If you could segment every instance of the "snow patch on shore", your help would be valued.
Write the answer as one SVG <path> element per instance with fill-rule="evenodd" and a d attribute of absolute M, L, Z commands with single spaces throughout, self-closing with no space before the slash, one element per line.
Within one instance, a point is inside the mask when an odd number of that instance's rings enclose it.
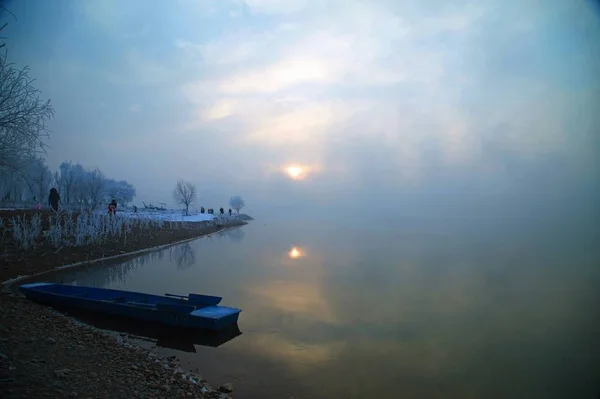
<path fill-rule="evenodd" d="M 213 220 L 215 217 L 215 215 L 198 213 L 199 214 L 182 215 L 181 213 L 173 212 L 140 212 L 134 213 L 130 211 L 121 212 L 117 211 L 117 216 L 122 216 L 134 218 L 150 218 L 156 220 L 161 220 L 175 222 L 200 222 Z"/>

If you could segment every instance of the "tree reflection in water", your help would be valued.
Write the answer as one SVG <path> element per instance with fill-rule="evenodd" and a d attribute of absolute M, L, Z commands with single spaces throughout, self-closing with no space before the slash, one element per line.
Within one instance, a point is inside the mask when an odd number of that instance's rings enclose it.
<path fill-rule="evenodd" d="M 184 243 L 170 248 L 169 254 L 171 262 L 175 259 L 178 269 L 186 269 L 192 266 L 195 262 L 195 253 L 190 244 L 188 243 Z"/>
<path fill-rule="evenodd" d="M 118 283 L 125 283 L 133 271 L 143 266 L 151 261 L 159 261 L 163 259 L 164 255 L 164 251 L 153 251 L 122 262 L 113 264 L 91 265 L 87 267 L 74 269 L 71 271 L 66 271 L 57 275 L 55 280 L 63 283 L 95 287 L 103 287 Z"/>
<path fill-rule="evenodd" d="M 160 262 L 168 251 L 170 262 L 176 261 L 178 269 L 186 269 L 195 264 L 195 253 L 189 243 L 184 243 L 164 250 L 149 252 L 127 260 L 118 263 L 100 264 L 92 265 L 71 270 L 66 269 L 55 275 L 52 280 L 68 284 L 73 284 L 83 286 L 100 287 L 104 287 L 116 284 L 122 284 L 126 283 L 130 276 L 135 270 L 152 262 Z"/>
<path fill-rule="evenodd" d="M 236 242 L 240 242 L 244 239 L 245 234 L 244 230 L 240 227 L 235 227 L 237 228 L 232 228 L 225 231 L 224 233 L 231 241 Z"/>

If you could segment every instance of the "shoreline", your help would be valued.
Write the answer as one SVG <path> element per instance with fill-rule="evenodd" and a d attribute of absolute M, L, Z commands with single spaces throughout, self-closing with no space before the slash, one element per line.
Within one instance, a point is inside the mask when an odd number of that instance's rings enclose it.
<path fill-rule="evenodd" d="M 7 271 L 5 266 L 2 273 L 3 281 L 0 296 L 0 396 L 4 398 L 35 397 L 132 398 L 231 398 L 232 387 L 224 381 L 224 385 L 216 389 L 200 377 L 184 371 L 175 359 L 161 357 L 119 335 L 94 327 L 46 306 L 39 305 L 13 293 L 14 286 L 21 282 L 69 268 L 74 268 L 115 261 L 163 249 L 246 224 L 244 220 L 238 220 L 232 225 L 210 225 L 198 222 L 191 222 L 183 227 L 166 231 L 145 241 L 137 241 L 130 251 L 115 250 L 109 256 L 93 257 L 86 251 L 76 251 L 75 262 L 57 265 L 52 257 L 42 265 L 34 268 L 16 264 L 14 269 Z M 20 273 L 23 269 L 36 271 L 26 275 Z"/>
<path fill-rule="evenodd" d="M 4 285 L 14 279 L 37 275 L 54 269 L 60 266 L 86 264 L 108 260 L 152 250 L 152 248 L 170 245 L 215 233 L 225 228 L 247 225 L 245 221 L 235 218 L 228 220 L 227 224 L 214 224 L 206 222 L 179 222 L 171 224 L 170 227 L 139 231 L 135 234 L 124 238 L 118 237 L 112 237 L 104 243 L 96 245 L 92 244 L 83 246 L 54 248 L 48 245 L 40 245 L 33 250 L 25 251 L 15 248 L 5 236 L 11 234 L 7 227 L 0 228 L 4 242 L 0 242 L 6 251 L 0 258 L 0 284 Z M 21 214 L 17 210 L 15 214 Z"/>
<path fill-rule="evenodd" d="M 178 245 L 225 231 L 229 229 L 243 226 L 249 223 L 242 221 L 238 221 L 237 223 L 226 226 L 216 226 L 221 228 L 214 231 L 201 231 L 198 235 L 177 241 L 169 242 L 162 244 L 139 249 L 134 251 L 121 253 L 104 257 L 81 261 L 65 265 L 58 266 L 30 275 L 18 275 L 7 280 L 0 282 L 0 293 L 18 293 L 11 287 L 16 283 L 23 282 L 46 274 L 55 273 L 67 269 L 88 266 L 98 263 L 111 262 L 121 259 L 134 258 L 147 253 L 162 250 L 173 246 Z"/>

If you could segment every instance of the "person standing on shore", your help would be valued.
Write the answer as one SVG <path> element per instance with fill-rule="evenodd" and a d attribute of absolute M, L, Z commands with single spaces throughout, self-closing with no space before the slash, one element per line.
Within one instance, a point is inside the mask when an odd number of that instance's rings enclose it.
<path fill-rule="evenodd" d="M 48 202 L 52 209 L 56 212 L 58 212 L 60 197 L 58 192 L 56 188 L 51 188 L 48 199 Z"/>
<path fill-rule="evenodd" d="M 232 215 L 232 210 L 230 207 L 228 211 L 230 218 Z"/>
<path fill-rule="evenodd" d="M 224 210 L 222 206 L 220 209 L 220 214 L 223 215 L 224 214 Z"/>
<path fill-rule="evenodd" d="M 108 207 L 108 211 L 109 215 L 116 215 L 117 209 L 117 203 L 115 199 L 113 199 L 109 205 Z"/>

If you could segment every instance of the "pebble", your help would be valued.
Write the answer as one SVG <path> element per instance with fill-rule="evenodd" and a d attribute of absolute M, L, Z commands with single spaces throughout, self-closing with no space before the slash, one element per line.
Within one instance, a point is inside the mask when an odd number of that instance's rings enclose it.
<path fill-rule="evenodd" d="M 56 344 L 56 340 L 52 338 L 48 337 L 45 341 L 46 344 L 51 345 Z"/>
<path fill-rule="evenodd" d="M 55 370 L 54 373 L 57 378 L 66 378 L 68 373 L 70 372 L 70 369 L 57 369 L 59 370 Z"/>
<path fill-rule="evenodd" d="M 226 383 L 224 384 L 223 384 L 218 387 L 218 391 L 225 393 L 229 393 L 233 392 L 233 387 L 231 383 Z"/>

